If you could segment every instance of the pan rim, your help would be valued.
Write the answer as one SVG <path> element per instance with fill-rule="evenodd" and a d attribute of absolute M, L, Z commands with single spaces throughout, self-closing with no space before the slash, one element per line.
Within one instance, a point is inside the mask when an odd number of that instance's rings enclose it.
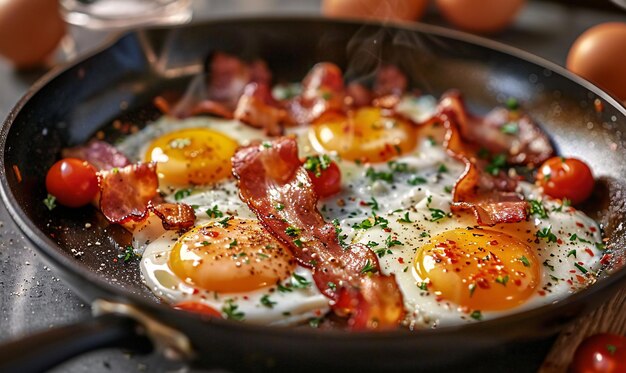
<path fill-rule="evenodd" d="M 271 23 L 315 22 L 322 23 L 379 26 L 406 30 L 439 37 L 448 38 L 493 50 L 546 69 L 563 77 L 588 90 L 618 110 L 622 115 L 626 116 L 626 108 L 621 102 L 592 83 L 568 71 L 561 66 L 528 52 L 490 39 L 443 27 L 419 23 L 405 23 L 385 24 L 381 22 L 357 20 L 347 18 L 333 19 L 306 15 L 308 16 L 260 16 L 230 17 L 165 27 L 152 27 L 115 34 L 97 48 L 75 60 L 55 67 L 34 83 L 10 111 L 0 130 L 0 147 L 3 155 L 0 159 L 0 170 L 6 170 L 0 174 L 0 195 L 12 218 L 28 240 L 49 260 L 58 271 L 75 275 L 88 282 L 91 287 L 144 308 L 165 312 L 177 317 L 201 320 L 199 316 L 188 313 L 178 312 L 165 304 L 151 301 L 125 289 L 113 285 L 88 269 L 75 265 L 75 260 L 61 253 L 56 244 L 33 224 L 23 210 L 13 203 L 14 197 L 7 178 L 9 171 L 5 162 L 6 140 L 14 122 L 25 106 L 43 87 L 71 68 L 109 49 L 126 36 L 152 30 L 164 30 L 225 23 Z M 593 285 L 557 302 L 485 321 L 421 330 L 417 333 L 400 330 L 379 332 L 347 333 L 345 331 L 267 327 L 222 320 L 212 320 L 206 323 L 207 327 L 213 325 L 253 334 L 260 333 L 277 337 L 296 338 L 320 338 L 344 340 L 374 341 L 402 338 L 416 338 L 451 337 L 460 333 L 471 333 L 478 336 L 489 330 L 496 331 L 509 324 L 530 320 L 543 313 L 565 308 L 568 304 L 575 303 L 592 293 L 599 292 L 626 279 L 626 268 L 622 268 L 601 281 Z"/>

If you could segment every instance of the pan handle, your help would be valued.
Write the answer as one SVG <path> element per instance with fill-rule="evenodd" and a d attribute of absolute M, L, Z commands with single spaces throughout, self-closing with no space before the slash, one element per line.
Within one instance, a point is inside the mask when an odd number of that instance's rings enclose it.
<path fill-rule="evenodd" d="M 71 358 L 87 352 L 103 348 L 114 347 L 128 349 L 138 353 L 147 353 L 153 350 L 153 345 L 149 338 L 143 333 L 143 329 L 137 321 L 131 317 L 110 313 L 98 316 L 70 325 L 48 330 L 0 345 L 0 372 L 19 372 L 24 373 L 45 371 Z"/>

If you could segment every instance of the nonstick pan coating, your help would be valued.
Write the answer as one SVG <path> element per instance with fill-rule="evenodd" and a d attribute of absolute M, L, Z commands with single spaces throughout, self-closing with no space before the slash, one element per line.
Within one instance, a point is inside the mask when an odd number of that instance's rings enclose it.
<path fill-rule="evenodd" d="M 331 61 L 342 67 L 349 79 L 368 80 L 381 62 L 395 63 L 408 74 L 413 87 L 436 96 L 453 87 L 462 91 L 472 111 L 481 113 L 514 96 L 549 133 L 562 154 L 579 157 L 591 165 L 595 174 L 603 176 L 594 199 L 585 209 L 603 223 L 617 250 L 622 251 L 624 235 L 621 225 L 624 198 L 619 180 L 626 180 L 626 163 L 622 135 L 626 130 L 626 110 L 615 100 L 592 85 L 543 60 L 508 47 L 472 36 L 425 25 L 395 27 L 309 18 L 224 20 L 186 26 L 133 32 L 122 37 L 95 54 L 47 75 L 30 90 L 8 117 L 1 132 L 2 162 L 2 195 L 13 217 L 36 247 L 84 300 L 106 299 L 131 304 L 164 323 L 185 333 L 193 343 L 200 365 L 236 369 L 294 368 L 307 371 L 321 368 L 384 369 L 422 369 L 460 366 L 488 357 L 490 349 L 504 343 L 533 340 L 553 335 L 576 317 L 595 308 L 616 291 L 626 275 L 621 268 L 589 288 L 559 303 L 494 320 L 469 325 L 414 332 L 354 333 L 304 328 L 268 328 L 214 320 L 207 320 L 163 306 L 140 281 L 138 262 L 123 263 L 118 257 L 130 241 L 130 235 L 118 226 L 111 226 L 92 208 L 73 210 L 58 207 L 49 212 L 42 202 L 46 195 L 43 178 L 63 147 L 78 145 L 99 134 L 115 142 L 113 127 L 130 123 L 141 126 L 159 116 L 150 101 L 165 90 L 182 91 L 193 75 L 203 70 L 204 59 L 216 49 L 244 57 L 265 59 L 278 82 L 299 81 L 316 62 Z"/>

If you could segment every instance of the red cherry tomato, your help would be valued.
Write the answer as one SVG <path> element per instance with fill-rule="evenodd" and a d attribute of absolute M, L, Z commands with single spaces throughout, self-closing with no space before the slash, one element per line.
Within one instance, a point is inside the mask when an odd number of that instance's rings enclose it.
<path fill-rule="evenodd" d="M 604 333 L 592 336 L 586 339 L 578 346 L 569 370 L 573 373 L 609 373 L 626 372 L 626 338 L 622 336 L 612 334 Z"/>
<path fill-rule="evenodd" d="M 577 204 L 587 199 L 591 194 L 594 187 L 594 179 L 590 169 L 584 162 L 574 158 L 553 157 L 543 163 L 538 172 L 536 178 L 539 185 L 543 187 L 546 194 L 553 197 L 562 199 L 566 198 L 572 201 L 573 204 Z"/>
<path fill-rule="evenodd" d="M 175 305 L 174 308 L 180 310 L 196 313 L 208 316 L 221 318 L 222 317 L 221 313 L 217 310 L 207 305 L 200 303 L 192 301 L 185 301 Z"/>
<path fill-rule="evenodd" d="M 332 160 L 325 169 L 318 168 L 316 171 L 306 169 L 313 184 L 313 188 L 319 197 L 323 198 L 334 194 L 340 191 L 341 187 L 341 173 L 337 164 Z"/>
<path fill-rule="evenodd" d="M 90 203 L 99 191 L 98 181 L 95 168 L 87 162 L 76 158 L 65 158 L 55 163 L 49 170 L 46 177 L 46 186 L 48 193 L 54 196 L 59 203 L 65 206 L 72 207 L 80 207 Z"/>

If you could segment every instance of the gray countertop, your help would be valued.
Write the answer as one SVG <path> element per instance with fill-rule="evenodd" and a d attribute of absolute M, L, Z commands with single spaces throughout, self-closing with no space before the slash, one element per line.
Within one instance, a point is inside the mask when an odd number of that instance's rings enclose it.
<path fill-rule="evenodd" d="M 9 216 L 4 206 L 0 204 L 0 341 L 35 331 L 66 324 L 90 317 L 90 308 L 71 292 L 67 286 L 57 278 L 55 271 L 47 267 L 37 252 L 24 238 Z M 531 52 L 557 63 L 564 64 L 568 48 L 580 33 L 594 24 L 609 21 L 626 21 L 626 12 L 604 12 L 570 8 L 556 4 L 531 2 L 524 10 L 513 27 L 493 38 Z M 141 356 L 131 356 L 119 350 L 109 350 L 91 353 L 68 362 L 55 370 L 59 372 L 110 372 L 143 371 L 158 372 L 188 370 L 176 363 L 169 362 L 159 355 Z M 194 19 L 200 19 L 255 14 L 310 14 L 319 13 L 319 1 L 262 0 L 253 3 L 240 0 L 225 1 L 195 1 L 194 6 Z M 6 117 L 13 106 L 29 87 L 45 71 L 22 73 L 17 73 L 4 61 L 0 61 L 0 118 Z M 79 44 L 86 39 L 84 50 L 102 35 L 92 35 L 74 30 Z M 424 20 L 429 23 L 444 24 L 432 11 Z"/>

